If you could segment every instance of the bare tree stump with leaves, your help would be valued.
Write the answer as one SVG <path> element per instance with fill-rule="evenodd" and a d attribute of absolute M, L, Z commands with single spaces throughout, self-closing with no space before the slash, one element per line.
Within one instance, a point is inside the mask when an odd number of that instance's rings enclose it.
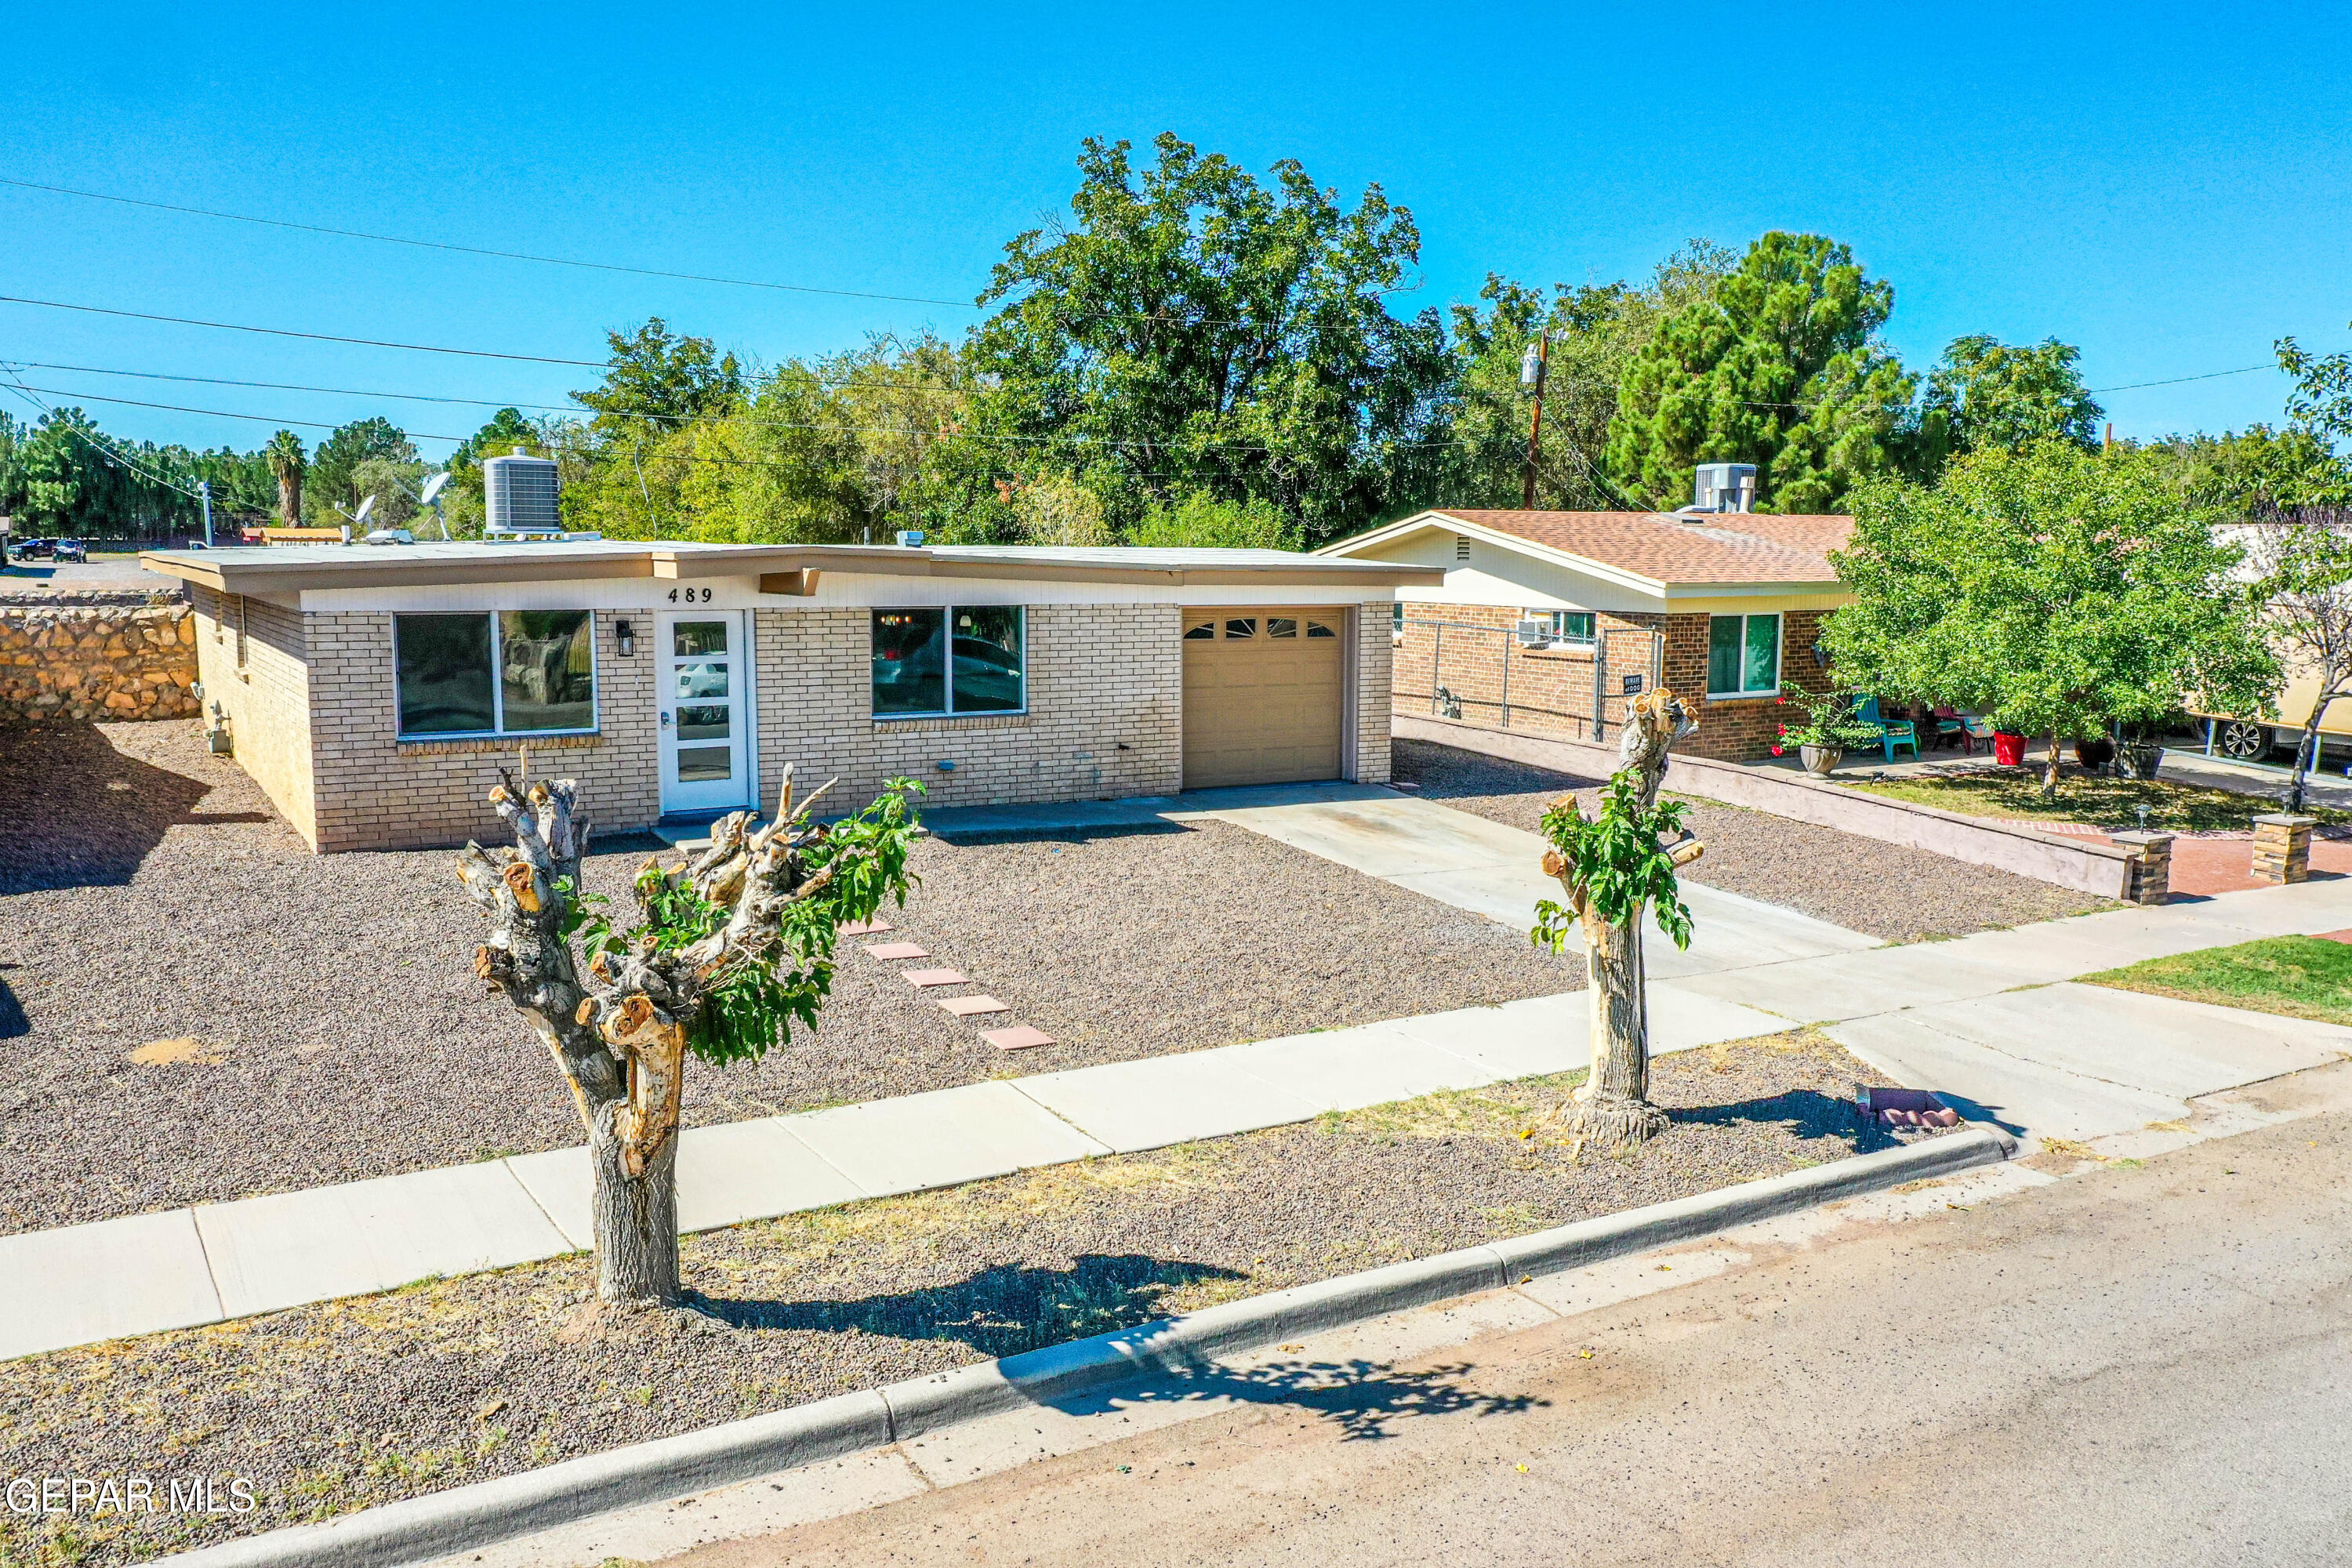
<path fill-rule="evenodd" d="M 589 823 L 572 780 L 519 784 L 507 774 L 489 798 L 515 834 L 515 847 L 492 852 L 470 842 L 458 857 L 458 876 L 492 926 L 475 955 L 476 973 L 516 1005 L 547 1047 L 571 1089 L 589 1142 L 598 1299 L 608 1303 L 675 1304 L 680 1298 L 675 1174 L 681 1093 L 688 1053 L 722 1062 L 755 1058 L 783 1037 L 792 1019 L 812 1027 L 830 985 L 835 926 L 871 916 L 886 895 L 903 900 L 910 880 L 904 865 L 916 825 L 907 802 L 919 786 L 898 779 L 862 814 L 828 826 L 810 821 L 820 790 L 796 806 L 789 767 L 773 820 L 740 811 L 714 825 L 709 847 L 678 868 L 646 860 L 635 879 L 639 923 L 617 933 L 581 886 Z"/>
<path fill-rule="evenodd" d="M 1646 980 L 1639 921 L 1645 907 L 1654 908 L 1658 925 L 1682 948 L 1689 944 L 1690 913 L 1679 898 L 1676 871 L 1701 855 L 1704 847 L 1684 830 L 1681 803 L 1656 804 L 1672 743 L 1696 731 L 1696 724 L 1675 693 L 1664 689 L 1636 699 L 1621 742 L 1621 768 L 1612 775 L 1598 817 L 1586 819 L 1572 795 L 1555 802 L 1543 819 L 1542 830 L 1552 846 L 1543 858 L 1544 872 L 1560 881 L 1567 902 L 1539 902 L 1532 940 L 1559 952 L 1567 945 L 1571 926 L 1581 937 L 1588 962 L 1591 1069 L 1573 1099 L 1567 1127 L 1581 1144 L 1611 1149 L 1642 1142 L 1662 1131 L 1667 1119 L 1647 1098 Z M 1679 833 L 1681 839 L 1668 847 L 1662 837 Z"/>

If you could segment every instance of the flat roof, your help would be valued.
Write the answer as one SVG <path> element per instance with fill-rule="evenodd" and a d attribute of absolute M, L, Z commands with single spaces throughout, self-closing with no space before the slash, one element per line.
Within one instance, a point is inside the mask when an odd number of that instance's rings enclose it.
<path fill-rule="evenodd" d="M 692 542 L 604 540 L 537 542 L 434 542 L 404 545 L 338 544 L 242 546 L 144 552 L 139 559 L 151 569 L 224 592 L 254 595 L 318 589 L 616 578 L 668 579 L 827 570 L 858 574 L 1161 583 L 1171 584 L 1360 584 L 1373 588 L 1443 582 L 1443 569 L 1275 550 L 1024 546 L 758 545 Z"/>

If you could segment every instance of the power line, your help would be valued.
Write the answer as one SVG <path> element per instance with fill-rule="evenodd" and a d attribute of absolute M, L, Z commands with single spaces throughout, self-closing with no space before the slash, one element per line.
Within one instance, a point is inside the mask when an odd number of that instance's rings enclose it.
<path fill-rule="evenodd" d="M 163 477 L 142 468 L 128 456 L 111 447 L 110 444 L 93 439 L 76 426 L 69 424 L 64 426 L 86 446 L 121 463 L 151 481 L 202 503 L 205 498 L 198 492 L 193 491 Z M 5 374 L 15 390 L 28 403 L 47 415 L 54 415 L 56 411 L 35 395 L 36 389 L 26 386 L 12 370 L 0 366 L 0 374 Z"/>
<path fill-rule="evenodd" d="M 259 416 L 215 409 L 116 397 L 66 389 L 27 388 L 54 397 L 236 419 L 260 424 L 332 430 L 342 427 L 331 422 Z M 657 420 L 674 419 L 688 425 L 748 424 L 829 434 L 902 436 L 918 433 L 908 426 L 863 426 L 759 419 L 746 416 L 622 416 Z M 1009 444 L 1051 445 L 1064 443 L 1118 445 L 1118 438 L 1080 435 L 1031 436 L 965 431 L 927 432 L 939 439 L 962 439 Z M 1274 455 L 1276 449 L 1257 444 L 1215 443 L 1183 448 L 1193 453 L 1217 452 Z M 664 456 L 690 461 L 758 463 L 787 460 L 722 458 L 708 454 L 670 453 Z M 467 442 L 474 437 L 403 429 L 404 437 Z M 1473 444 L 1465 437 L 1447 441 L 1391 444 L 1409 450 Z M 548 407 L 552 405 L 481 403 L 481 406 Z M 475 400 L 435 399 L 438 401 L 470 402 Z"/>
<path fill-rule="evenodd" d="M 888 302 L 920 303 L 978 310 L 989 309 L 982 300 L 909 296 L 740 279 L 501 250 L 362 231 L 148 200 L 0 176 L 0 184 L 161 211 L 336 237 L 484 257 L 664 279 Z M 1165 311 L 1092 311 L 1059 312 L 1065 321 L 1152 320 L 1176 325 L 1261 327 L 1269 323 L 1242 319 L 1199 318 L 1181 320 Z M 1017 309 L 1037 297 L 1034 295 L 1008 302 L 1008 309 Z M 1412 292 L 1421 285 L 1406 289 L 1383 289 L 1378 294 Z"/>
<path fill-rule="evenodd" d="M 180 214 L 323 235 L 484 257 L 663 279 L 881 301 L 934 304 L 966 309 L 980 308 L 969 300 L 917 297 L 690 273 L 581 259 L 508 251 L 412 237 L 379 234 L 172 204 L 9 178 L 0 177 L 0 184 Z"/>
<path fill-rule="evenodd" d="M 608 369 L 607 362 L 592 362 L 565 358 L 409 343 L 183 318 L 100 307 L 0 295 L 0 301 L 145 321 L 308 340 L 446 354 L 599 369 Z"/>
<path fill-rule="evenodd" d="M 2088 394 L 2094 395 L 2174 384 L 2223 377 L 2277 368 L 2273 362 L 2251 366 L 2145 383 L 2099 388 L 2085 389 Z"/>

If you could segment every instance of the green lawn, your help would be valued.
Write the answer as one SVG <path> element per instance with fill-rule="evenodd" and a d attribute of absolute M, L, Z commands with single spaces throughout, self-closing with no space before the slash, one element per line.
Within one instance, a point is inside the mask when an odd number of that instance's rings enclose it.
<path fill-rule="evenodd" d="M 2300 935 L 2264 939 L 2235 946 L 2194 952 L 2082 976 L 2083 983 L 2331 1023 L 2352 1025 L 2352 945 Z"/>
<path fill-rule="evenodd" d="M 1974 816 L 2085 822 L 2114 828 L 2137 826 L 2137 806 L 2148 805 L 2150 828 L 2179 831 L 2245 830 L 2253 816 L 2279 809 L 2274 802 L 2230 791 L 2158 781 L 2145 782 L 2085 775 L 2071 769 L 2063 775 L 2054 798 L 2042 795 L 2040 766 L 1938 776 L 1911 776 L 1871 784 L 1841 775 L 1833 781 L 1852 788 Z M 2352 820 L 2351 813 L 2308 805 L 2305 814 L 2328 824 Z"/>

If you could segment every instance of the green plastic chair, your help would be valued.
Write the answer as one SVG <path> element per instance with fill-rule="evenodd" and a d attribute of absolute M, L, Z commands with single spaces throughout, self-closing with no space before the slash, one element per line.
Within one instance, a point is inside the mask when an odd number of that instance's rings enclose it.
<path fill-rule="evenodd" d="M 1857 708 L 1858 716 L 1866 722 L 1879 726 L 1884 731 L 1882 741 L 1885 762 L 1893 763 L 1897 745 L 1910 747 L 1916 761 L 1920 755 L 1915 723 L 1908 721 L 1888 721 L 1881 717 L 1877 698 L 1864 698 Z"/>

